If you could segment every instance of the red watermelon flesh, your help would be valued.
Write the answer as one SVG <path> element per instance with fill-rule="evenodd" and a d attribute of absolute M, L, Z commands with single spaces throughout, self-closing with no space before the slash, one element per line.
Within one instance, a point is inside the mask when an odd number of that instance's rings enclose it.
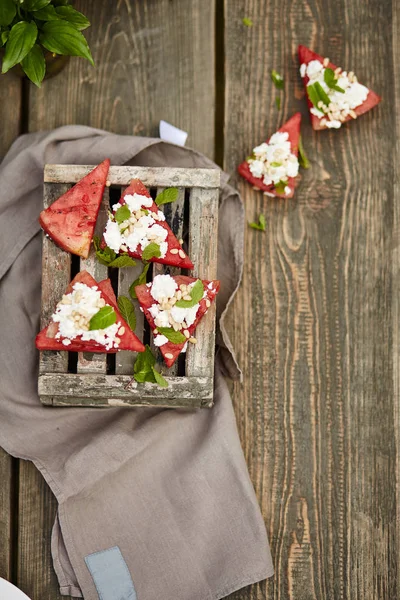
<path fill-rule="evenodd" d="M 293 178 L 289 177 L 287 185 L 290 189 L 290 194 L 280 193 L 276 191 L 274 184 L 266 185 L 261 178 L 254 177 L 250 170 L 249 164 L 246 160 L 238 166 L 238 173 L 254 186 L 274 196 L 282 198 L 293 198 L 295 188 L 298 182 L 298 178 Z M 297 156 L 298 156 L 298 148 L 300 135 L 301 113 L 298 112 L 289 119 L 277 132 L 287 132 L 289 135 L 289 140 L 291 144 L 291 152 Z M 270 142 L 268 138 L 267 143 Z"/>
<path fill-rule="evenodd" d="M 179 242 L 169 226 L 165 221 L 157 221 L 157 224 L 167 230 L 168 234 L 166 241 L 168 245 L 168 249 L 165 258 L 151 258 L 150 261 L 187 269 L 193 269 L 194 265 L 188 256 L 186 255 L 182 258 L 179 254 L 179 251 L 183 251 Z M 144 184 L 138 179 L 133 179 L 128 187 L 123 193 L 119 202 L 121 205 L 125 204 L 124 196 L 128 195 L 139 194 L 150 198 L 151 196 Z M 138 245 L 137 249 L 133 252 L 129 250 L 126 252 L 133 258 L 142 259 L 142 251 L 140 245 Z M 158 212 L 159 208 L 154 201 L 150 207 L 146 207 L 146 210 L 153 212 Z M 106 247 L 106 243 L 103 237 L 102 247 Z M 170 254 L 173 249 L 178 251 L 176 254 Z"/>
<path fill-rule="evenodd" d="M 136 287 L 135 290 L 138 300 L 149 323 L 152 330 L 156 328 L 154 319 L 148 309 L 157 302 L 151 295 L 151 286 L 144 284 Z M 159 348 L 163 356 L 166 365 L 169 369 L 173 365 L 186 343 L 176 344 L 169 342 Z M 208 299 L 211 303 L 215 299 L 220 287 L 220 282 L 217 280 L 212 281 L 202 280 Z M 187 329 L 192 337 L 199 322 L 208 309 L 206 305 L 206 298 L 202 298 L 199 303 L 199 308 L 194 323 Z M 172 277 L 178 285 L 184 284 L 187 285 L 196 281 L 197 278 L 180 275 Z M 166 354 L 172 355 L 172 358 L 166 358 Z M 207 286 L 212 283 L 212 290 Z"/>
<path fill-rule="evenodd" d="M 111 160 L 106 159 L 92 171 L 46 209 L 40 213 L 39 221 L 42 228 L 57 245 L 66 251 L 87 258 L 88 256 L 98 214 L 102 200 Z"/>
<path fill-rule="evenodd" d="M 366 100 L 359 106 L 354 109 L 358 117 L 375 107 L 381 101 L 381 97 L 371 90 L 370 89 Z M 323 63 L 324 57 L 314 52 L 305 46 L 299 45 L 298 49 L 299 63 L 308 65 L 307 64 L 313 60 L 317 60 Z M 310 113 L 311 123 L 314 130 L 328 129 L 326 126 L 321 126 L 321 119 L 324 117 L 319 117 Z M 303 79 L 306 90 L 307 103 L 310 110 L 313 106 L 313 105 L 308 96 L 307 91 L 307 84 L 309 80 L 307 74 Z M 328 67 L 333 70 L 337 69 L 337 65 L 329 62 Z M 350 114 L 343 122 L 353 120 Z"/>
<path fill-rule="evenodd" d="M 145 349 L 143 345 L 127 324 L 120 314 L 117 303 L 109 278 L 98 283 L 87 271 L 81 271 L 68 286 L 66 290 L 66 294 L 71 292 L 74 284 L 78 282 L 85 284 L 90 287 L 97 286 L 100 291 L 106 303 L 113 307 L 117 315 L 117 321 L 119 325 L 125 327 L 125 331 L 123 335 L 119 335 L 121 342 L 118 349 L 114 349 L 106 350 L 104 346 L 94 341 L 82 341 L 79 336 L 66 347 L 62 342 L 62 338 L 55 338 L 58 328 L 58 323 L 52 322 L 39 333 L 36 338 L 36 347 L 40 350 L 48 350 L 78 352 L 109 353 L 115 353 L 119 350 L 125 350 L 141 352 Z"/>

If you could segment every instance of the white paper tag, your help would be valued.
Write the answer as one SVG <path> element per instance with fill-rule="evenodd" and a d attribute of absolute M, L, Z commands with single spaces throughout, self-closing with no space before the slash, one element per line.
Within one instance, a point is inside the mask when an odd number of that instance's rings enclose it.
<path fill-rule="evenodd" d="M 159 127 L 160 138 L 165 141 L 181 146 L 185 145 L 188 135 L 188 133 L 161 119 Z"/>

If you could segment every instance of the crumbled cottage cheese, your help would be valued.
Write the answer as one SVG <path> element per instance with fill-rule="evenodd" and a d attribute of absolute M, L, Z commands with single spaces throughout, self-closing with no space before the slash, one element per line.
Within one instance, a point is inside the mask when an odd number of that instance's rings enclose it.
<path fill-rule="evenodd" d="M 183 333 L 189 342 L 196 343 L 196 339 L 192 337 L 188 330 L 195 322 L 200 305 L 199 302 L 190 308 L 183 308 L 175 306 L 178 300 L 190 298 L 190 291 L 195 283 L 178 285 L 171 275 L 157 275 L 153 281 L 150 293 L 155 301 L 148 309 L 154 320 L 155 326 L 160 328 L 167 327 Z M 162 334 L 157 334 L 154 339 L 154 344 L 159 347 L 169 342 L 168 338 Z M 210 304 L 210 300 L 206 298 L 207 309 Z M 182 352 L 186 351 L 186 345 L 182 350 Z"/>
<path fill-rule="evenodd" d="M 289 134 L 286 132 L 276 132 L 270 139 L 268 143 L 263 143 L 253 149 L 253 157 L 248 160 L 250 170 L 253 176 L 262 179 L 265 185 L 275 185 L 281 182 L 287 183 L 288 177 L 292 178 L 298 176 L 299 164 L 297 156 L 291 152 L 291 144 L 289 140 Z M 290 188 L 286 185 L 285 190 L 286 195 L 290 194 Z"/>
<path fill-rule="evenodd" d="M 357 118 L 354 109 L 363 104 L 367 97 L 369 92 L 368 88 L 358 83 L 357 79 L 352 72 L 347 73 L 339 68 L 335 70 L 336 79 L 335 84 L 344 90 L 344 93 L 340 92 L 329 87 L 324 80 L 324 74 L 326 69 L 323 65 L 328 63 L 328 59 L 325 59 L 324 64 L 317 60 L 313 60 L 307 64 L 302 64 L 300 68 L 300 73 L 302 77 L 308 77 L 307 87 L 318 82 L 326 93 L 329 98 L 330 102 L 329 106 L 324 105 L 321 100 L 316 108 L 314 105 L 310 110 L 311 114 L 321 118 L 321 125 L 331 128 L 340 128 L 342 124 L 348 117 Z"/>
<path fill-rule="evenodd" d="M 100 292 L 96 286 L 90 287 L 82 283 L 78 282 L 74 284 L 72 292 L 63 296 L 62 300 L 58 304 L 55 312 L 52 317 L 53 322 L 58 323 L 58 331 L 55 336 L 57 338 L 63 338 L 62 343 L 66 346 L 71 345 L 71 341 L 80 335 L 82 341 L 93 341 L 105 346 L 107 350 L 118 347 L 120 343 L 120 339 L 117 334 L 123 335 L 124 329 L 118 322 L 104 329 L 94 330 L 89 331 L 89 323 L 91 318 L 103 307 L 107 305 Z"/>
<path fill-rule="evenodd" d="M 123 205 L 119 202 L 113 206 L 113 214 L 109 217 L 104 234 L 106 245 L 117 253 L 129 251 L 134 252 L 138 251 L 139 246 L 142 252 L 146 246 L 153 242 L 157 243 L 160 247 L 161 259 L 166 256 L 168 249 L 168 244 L 166 240 L 168 236 L 168 230 L 157 223 L 165 221 L 165 216 L 162 211 L 158 210 L 156 212 L 147 210 L 152 206 L 153 202 L 152 198 L 134 193 L 136 194 L 124 196 L 125 204 L 129 209 L 131 213 L 128 219 L 120 223 L 116 222 L 114 218 L 115 212 Z"/>

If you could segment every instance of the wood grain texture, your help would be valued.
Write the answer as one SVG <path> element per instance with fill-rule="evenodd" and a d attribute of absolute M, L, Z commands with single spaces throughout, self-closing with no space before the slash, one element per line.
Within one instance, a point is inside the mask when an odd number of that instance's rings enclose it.
<path fill-rule="evenodd" d="M 266 198 L 236 177 L 245 205 L 247 219 L 253 221 L 262 212 L 266 217 L 266 234 L 246 228 L 244 282 L 235 300 L 229 327 L 245 376 L 243 384 L 234 384 L 235 409 L 242 443 L 270 537 L 275 566 L 275 578 L 232 595 L 235 600 L 393 599 L 399 597 L 396 510 L 396 437 L 399 395 L 394 390 L 393 375 L 398 372 L 398 343 L 393 354 L 398 311 L 393 321 L 393 287 L 399 271 L 398 232 L 393 223 L 393 210 L 399 211 L 394 195 L 393 180 L 395 102 L 393 87 L 391 2 L 345 2 L 250 0 L 239 3 L 225 1 L 225 74 L 225 167 L 231 174 L 253 147 L 267 138 L 298 109 L 305 115 L 302 131 L 312 168 L 304 172 L 294 200 L 282 201 Z M 296 51 L 298 43 L 306 44 L 345 68 L 353 69 L 360 79 L 385 98 L 382 105 L 336 132 L 312 132 L 298 70 Z M 281 111 L 275 107 L 277 92 L 269 78 L 272 68 L 283 74 L 285 81 Z M 254 27 L 243 27 L 242 17 L 252 18 Z"/>
<path fill-rule="evenodd" d="M 92 51 L 96 69 L 83 59 L 71 60 L 61 76 L 45 82 L 40 90 L 32 88 L 30 96 L 30 130 L 35 131 L 44 127 L 51 128 L 71 123 L 78 123 L 110 130 L 116 133 L 157 136 L 159 120 L 164 119 L 189 132 L 188 144 L 212 157 L 214 150 L 214 0 L 160 0 L 100 2 L 96 0 L 76 0 L 75 7 L 87 15 L 93 25 L 85 33 Z"/>
<path fill-rule="evenodd" d="M 13 479 L 13 459 L 0 447 L 0 562 L 0 577 L 7 579 L 11 579 L 11 534 L 12 520 L 11 513 L 12 509 Z M 20 121 L 21 95 L 21 80 L 9 73 L 1 76 L 0 95 L 0 162 L 19 133 Z"/>

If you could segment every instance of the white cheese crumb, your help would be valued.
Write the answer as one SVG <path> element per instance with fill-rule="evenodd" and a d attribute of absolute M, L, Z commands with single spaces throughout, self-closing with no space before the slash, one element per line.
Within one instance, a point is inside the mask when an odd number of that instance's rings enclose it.
<path fill-rule="evenodd" d="M 160 298 L 165 297 L 170 298 L 174 295 L 175 291 L 178 287 L 174 279 L 169 275 L 157 275 L 153 280 L 151 290 L 151 294 L 153 298 L 158 302 Z"/>
<path fill-rule="evenodd" d="M 197 313 L 200 305 L 198 303 L 190 308 L 182 308 L 173 306 L 170 311 L 172 317 L 176 323 L 182 323 L 184 320 L 189 328 L 195 322 Z"/>
<path fill-rule="evenodd" d="M 63 339 L 62 342 L 63 345 L 67 346 L 71 345 L 71 340 L 69 339 Z"/>
<path fill-rule="evenodd" d="M 213 288 L 213 284 L 214 283 L 210 282 L 207 287 L 208 287 L 208 289 L 212 290 Z"/>
<path fill-rule="evenodd" d="M 300 73 L 301 77 L 303 77 L 304 78 L 306 73 L 306 69 L 307 65 L 303 63 L 300 67 Z"/>
<path fill-rule="evenodd" d="M 291 144 L 289 140 L 289 134 L 286 132 L 277 132 L 270 137 L 269 143 L 263 143 L 253 149 L 254 158 L 248 159 L 249 169 L 253 176 L 257 178 L 262 178 L 265 185 L 275 185 L 281 181 L 285 181 L 290 177 L 297 177 L 299 169 L 299 164 L 297 156 L 291 152 Z"/>
<path fill-rule="evenodd" d="M 327 120 L 326 125 L 327 128 L 340 128 L 342 124 L 340 121 L 336 120 L 331 120 L 333 121 Z"/>
<path fill-rule="evenodd" d="M 107 223 L 106 228 L 104 234 L 104 239 L 108 247 L 109 247 L 113 250 L 118 253 L 119 250 L 122 243 L 122 238 L 118 223 L 114 222 L 109 219 Z"/>
<path fill-rule="evenodd" d="M 156 335 L 154 338 L 154 344 L 156 347 L 160 347 L 168 343 L 168 339 L 166 336 L 162 335 Z"/>
<path fill-rule="evenodd" d="M 285 195 L 288 196 L 291 192 L 291 190 L 289 186 L 285 186 L 284 191 Z"/>
<path fill-rule="evenodd" d="M 152 206 L 153 202 L 152 198 L 142 195 L 136 193 L 132 195 L 129 194 L 124 196 L 124 200 L 130 210 L 134 212 L 140 210 L 143 206 L 148 208 Z"/>

